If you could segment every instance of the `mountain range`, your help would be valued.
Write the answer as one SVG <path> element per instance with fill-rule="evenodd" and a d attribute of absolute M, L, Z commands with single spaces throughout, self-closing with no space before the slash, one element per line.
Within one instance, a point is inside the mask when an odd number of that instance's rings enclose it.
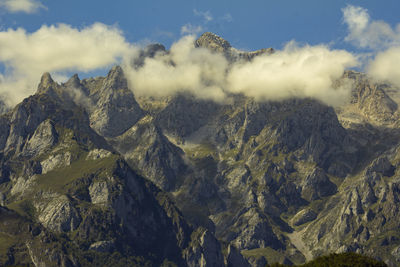
<path fill-rule="evenodd" d="M 350 81 L 352 85 L 351 96 L 345 105 L 332 107 L 311 98 L 293 98 L 276 101 L 259 101 L 241 94 L 233 94 L 231 102 L 223 103 L 198 98 L 185 92 L 165 97 L 134 96 L 121 66 L 114 66 L 105 77 L 81 79 L 76 74 L 64 83 L 56 83 L 48 72 L 43 75 L 36 92 L 14 107 L 0 109 L 3 113 L 0 117 L 0 265 L 73 266 L 263 266 L 277 262 L 284 264 L 300 264 L 329 253 L 356 252 L 384 261 L 389 266 L 398 266 L 400 262 L 400 175 L 400 156 L 399 90 L 393 85 L 376 81 L 361 72 L 346 70 L 335 85 Z M 247 53 L 234 48 L 227 41 L 213 33 L 204 33 L 193 45 L 198 48 L 205 48 L 222 55 L 230 62 L 250 61 L 258 56 L 276 53 L 272 48 Z M 139 69 L 146 58 L 152 58 L 158 53 L 168 53 L 163 45 L 156 44 L 143 48 L 140 58 L 131 64 Z"/>

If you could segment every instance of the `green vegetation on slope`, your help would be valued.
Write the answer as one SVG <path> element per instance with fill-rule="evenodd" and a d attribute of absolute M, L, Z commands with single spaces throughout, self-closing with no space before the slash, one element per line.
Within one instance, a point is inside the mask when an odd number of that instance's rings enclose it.
<path fill-rule="evenodd" d="M 387 265 L 383 262 L 373 259 L 369 257 L 358 254 L 351 252 L 346 253 L 336 254 L 334 253 L 327 256 L 322 256 L 317 258 L 312 261 L 302 265 L 297 266 L 304 267 L 387 267 Z M 283 267 L 288 265 L 277 264 L 273 264 L 269 267 Z"/>

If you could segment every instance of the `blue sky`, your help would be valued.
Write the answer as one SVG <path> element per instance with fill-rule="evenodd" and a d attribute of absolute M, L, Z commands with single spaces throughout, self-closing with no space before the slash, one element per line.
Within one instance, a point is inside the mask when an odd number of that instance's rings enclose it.
<path fill-rule="evenodd" d="M 82 77 L 104 75 L 112 65 L 121 64 L 135 94 L 151 92 L 159 97 L 186 90 L 201 98 L 224 98 L 227 91 L 241 92 L 260 99 L 296 97 L 314 97 L 333 105 L 329 99 L 343 99 L 350 94 L 348 90 L 334 90 L 332 83 L 347 69 L 362 70 L 375 79 L 389 82 L 400 87 L 400 19 L 396 14 L 400 7 L 400 0 L 371 1 L 361 0 L 348 1 L 344 0 L 282 0 L 278 1 L 260 0 L 239 1 L 229 0 L 192 0 L 104 1 L 72 0 L 68 1 L 54 0 L 0 0 L 0 97 L 10 105 L 14 105 L 27 96 L 34 93 L 43 72 L 50 72 L 57 81 L 64 81 L 75 72 Z M 271 57 L 261 57 L 245 65 L 230 66 L 216 55 L 193 50 L 193 39 L 204 31 L 211 31 L 223 37 L 238 49 L 249 50 L 272 47 L 279 51 Z M 141 70 L 132 70 L 128 64 L 142 46 L 154 42 L 162 43 L 172 51 L 169 55 L 159 56 L 156 60 L 147 62 Z M 207 78 L 213 82 L 211 86 L 201 81 L 202 77 L 210 75 L 210 69 L 214 72 Z M 174 67 L 164 64 L 172 61 L 176 63 Z"/>

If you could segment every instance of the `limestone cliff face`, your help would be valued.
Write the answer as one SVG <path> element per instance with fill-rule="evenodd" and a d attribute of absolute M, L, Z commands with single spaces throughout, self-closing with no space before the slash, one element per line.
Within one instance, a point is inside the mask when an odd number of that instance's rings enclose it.
<path fill-rule="evenodd" d="M 338 82 L 349 81 L 352 83 L 352 97 L 350 103 L 344 108 L 338 109 L 339 116 L 346 124 L 362 121 L 366 121 L 373 124 L 389 126 L 397 123 L 399 115 L 398 110 L 398 104 L 392 97 L 398 98 L 398 89 L 390 85 L 376 81 L 369 77 L 365 74 L 353 71 L 346 71 L 343 76 L 343 80 Z"/>
<path fill-rule="evenodd" d="M 110 144 L 133 166 L 138 169 L 149 179 L 163 190 L 171 191 L 178 186 L 179 178 L 184 175 L 186 167 L 183 157 L 183 151 L 170 142 L 163 134 L 160 128 L 155 125 L 154 120 L 151 116 L 145 116 L 132 127 L 120 136 L 109 140 Z"/>
<path fill-rule="evenodd" d="M 6 113 L 8 110 L 9 112 L 9 109 L 6 104 L 3 100 L 3 99 L 0 98 L 0 115 Z"/>
<path fill-rule="evenodd" d="M 156 116 L 156 122 L 166 134 L 168 134 L 178 139 L 178 141 L 185 137 L 189 136 L 215 118 L 220 112 L 221 106 L 213 101 L 199 100 L 195 99 L 193 96 L 186 94 L 181 94 L 172 98 L 168 103 L 165 108 L 160 111 Z"/>
<path fill-rule="evenodd" d="M 397 198 L 397 179 L 393 176 L 395 172 L 394 167 L 386 157 L 375 159 L 358 178 L 350 177 L 345 180 L 342 186 L 342 190 L 327 202 L 325 207 L 318 215 L 317 219 L 312 223 L 303 229 L 303 237 L 315 251 L 329 247 L 337 252 L 348 251 L 354 251 L 379 255 L 371 252 L 375 249 L 380 251 L 386 247 L 394 247 L 396 243 L 389 233 L 393 233 L 392 227 L 397 227 L 398 221 L 388 214 L 394 212 L 398 209 Z M 388 261 L 395 265 L 397 260 L 388 255 Z M 352 236 L 351 241 L 346 241 L 349 236 Z M 371 248 L 377 245 L 384 247 L 377 248 Z M 388 234 L 390 235 L 381 239 L 379 236 L 384 236 Z"/>
<path fill-rule="evenodd" d="M 189 267 L 202 266 L 200 267 L 215 266 L 220 267 L 224 266 L 224 259 L 222 254 L 220 251 L 220 245 L 213 235 L 206 230 L 200 228 L 193 234 L 190 247 L 184 252 L 185 256 L 187 262 Z"/>
<path fill-rule="evenodd" d="M 21 214 L 1 217 L 5 225 L 12 223 L 13 217 L 17 216 L 24 227 L 36 227 L 32 238 L 29 231 L 12 232 L 7 228 L 1 227 L 0 234 L 9 236 L 4 248 L 8 250 L 9 259 L 0 259 L 2 263 L 13 264 L 33 264 L 37 266 L 80 266 L 89 264 L 87 259 L 97 255 L 90 264 L 99 265 L 112 265 L 127 262 L 138 264 L 160 264 L 164 261 L 170 261 L 182 266 L 189 264 L 182 255 L 183 250 L 191 250 L 190 236 L 193 230 L 168 196 L 132 169 L 123 158 L 112 149 L 112 145 L 122 149 L 126 144 L 132 149 L 142 142 L 145 148 L 139 147 L 136 155 L 152 151 L 145 161 L 135 161 L 133 165 L 143 170 L 148 170 L 149 177 L 156 177 L 164 163 L 168 167 L 167 171 L 180 170 L 176 165 L 183 164 L 179 149 L 168 143 L 167 138 L 153 125 L 147 125 L 134 136 L 122 137 L 122 141 L 136 138 L 136 143 L 127 143 L 109 142 L 103 137 L 111 138 L 106 133 L 104 137 L 97 134 L 112 126 L 107 122 L 98 128 L 90 122 L 90 113 L 97 109 L 76 100 L 69 90 L 73 88 L 90 96 L 90 90 L 75 75 L 66 83 L 61 85 L 54 82 L 49 74 L 44 74 L 37 94 L 26 99 L 9 113 L 0 117 L 3 122 L 1 134 L 1 200 L 0 213 L 5 205 Z M 212 253 L 206 256 L 209 266 L 224 259 L 219 244 L 211 232 L 205 238 L 215 241 L 202 243 L 202 248 Z M 124 78 L 118 67 L 112 70 L 104 83 L 109 93 L 127 90 L 124 84 Z M 127 114 L 139 107 L 129 105 L 134 102 L 123 103 L 128 110 L 121 107 L 121 112 Z M 117 131 L 118 133 L 137 122 L 135 116 L 132 121 L 124 121 L 125 125 Z M 97 105 L 108 92 L 99 92 L 92 95 L 94 101 L 98 95 Z M 166 162 L 163 157 L 163 153 L 175 157 Z M 175 179 L 174 174 L 166 173 L 164 179 Z M 17 253 L 12 248 L 16 246 L 21 248 Z M 50 238 L 50 241 L 40 241 L 40 238 Z M 193 256 L 192 261 L 202 261 Z M 107 112 L 117 108 L 110 106 Z M 168 187 L 172 180 L 164 182 Z"/>
<path fill-rule="evenodd" d="M 141 108 L 128 86 L 122 69 L 118 66 L 111 69 L 107 76 L 80 80 L 76 74 L 65 83 L 57 84 L 48 73 L 44 74 L 36 94 L 27 98 L 0 117 L 0 232 L 0 241 L 6 240 L 0 248 L 0 265 L 73 266 L 98 265 L 111 266 L 122 264 L 145 266 L 174 263 L 178 266 L 262 266 L 273 263 L 301 263 L 316 256 L 332 252 L 355 251 L 383 259 L 391 266 L 398 266 L 400 241 L 398 212 L 400 208 L 399 157 L 400 131 L 398 127 L 397 93 L 394 87 L 373 81 L 363 74 L 349 71 L 338 82 L 352 85 L 352 99 L 342 107 L 334 109 L 312 99 L 295 99 L 259 102 L 240 95 L 232 95 L 229 104 L 197 99 L 189 94 L 179 94 L 160 100 L 150 99 L 140 100 Z M 200 49 L 210 49 L 215 53 L 223 53 L 230 61 L 247 60 L 270 51 L 241 52 L 235 49 L 225 39 L 206 32 L 194 44 Z M 154 45 L 144 49 L 133 67 L 140 68 L 145 59 L 167 51 L 162 45 Z"/>
<path fill-rule="evenodd" d="M 89 90 L 89 98 L 94 102 L 90 114 L 91 127 L 94 129 L 100 134 L 106 137 L 114 137 L 119 135 L 134 125 L 143 115 L 143 113 L 136 101 L 131 90 L 127 87 L 127 81 L 124 75 L 121 67 L 117 66 L 110 70 L 106 78 L 102 82 L 101 84 L 96 84 L 96 87 L 91 87 L 87 81 L 86 84 Z"/>

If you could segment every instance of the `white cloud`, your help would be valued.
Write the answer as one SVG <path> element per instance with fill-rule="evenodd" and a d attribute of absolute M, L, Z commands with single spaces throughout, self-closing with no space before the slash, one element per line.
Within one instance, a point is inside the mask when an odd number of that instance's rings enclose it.
<path fill-rule="evenodd" d="M 203 27 L 199 25 L 193 25 L 190 23 L 188 23 L 181 27 L 181 34 L 184 35 L 196 35 L 203 31 Z"/>
<path fill-rule="evenodd" d="M 311 97 L 333 106 L 343 103 L 350 96 L 350 87 L 333 88 L 334 81 L 342 76 L 345 69 L 359 64 L 352 54 L 342 50 L 331 50 L 325 46 L 309 46 L 299 47 L 293 42 L 287 45 L 284 50 L 268 55 L 259 56 L 248 62 L 237 62 L 232 65 L 220 54 L 216 54 L 206 49 L 194 48 L 194 36 L 186 36 L 172 46 L 170 53 L 158 55 L 154 58 L 147 58 L 142 68 L 136 69 L 125 65 L 125 72 L 135 95 L 144 95 L 157 97 L 173 95 L 180 92 L 189 92 L 199 98 L 224 101 L 230 93 L 240 93 L 260 101 L 271 100 L 279 100 L 296 97 L 303 98 Z"/>
<path fill-rule="evenodd" d="M 353 44 L 358 47 L 372 49 L 372 54 L 359 55 L 364 56 L 367 61 L 365 69 L 369 75 L 377 80 L 388 82 L 400 87 L 400 24 L 393 28 L 390 25 L 383 21 L 372 20 L 367 9 L 357 6 L 348 5 L 347 7 L 343 9 L 343 18 L 348 27 L 349 32 L 345 40 Z"/>
<path fill-rule="evenodd" d="M 195 9 L 193 11 L 194 15 L 201 17 L 204 19 L 205 23 L 207 23 L 213 20 L 213 17 L 210 11 L 199 11 Z"/>
<path fill-rule="evenodd" d="M 396 46 L 398 47 L 393 47 L 386 50 L 377 54 L 373 60 L 369 64 L 367 68 L 367 73 L 376 79 L 381 81 L 385 81 L 394 84 L 400 88 L 400 46 Z"/>
<path fill-rule="evenodd" d="M 0 0 L 0 7 L 2 7 L 12 13 L 16 13 L 20 12 L 27 13 L 34 13 L 38 11 L 40 9 L 47 9 L 41 2 L 34 0 Z"/>
<path fill-rule="evenodd" d="M 96 23 L 83 29 L 72 28 L 71 26 L 63 24 L 48 26 L 42 26 L 37 32 L 29 33 L 20 28 L 16 30 L 10 29 L 0 32 L 0 62 L 6 66 L 7 74 L 2 79 L 0 86 L 0 94 L 8 94 L 8 103 L 15 104 L 24 97 L 35 92 L 35 86 L 43 72 L 51 72 L 61 73 L 67 71 L 89 71 L 108 66 L 115 63 L 125 55 L 131 52 L 132 48 L 130 44 L 126 42 L 122 33 L 119 29 L 99 23 Z"/>
<path fill-rule="evenodd" d="M 259 100 L 279 100 L 293 97 L 304 98 L 310 97 L 318 99 L 323 102 L 330 105 L 338 105 L 344 103 L 350 92 L 349 88 L 333 88 L 333 84 L 336 79 L 340 78 L 346 68 L 356 66 L 357 62 L 356 58 L 351 54 L 343 50 L 331 50 L 327 47 L 322 45 L 318 46 L 310 46 L 298 47 L 294 42 L 290 42 L 284 49 L 273 54 L 256 57 L 253 61 L 234 65 L 228 76 L 228 91 L 235 93 L 241 93 L 248 96 L 254 97 Z"/>
<path fill-rule="evenodd" d="M 223 101 L 225 95 L 221 88 L 225 82 L 225 74 L 228 64 L 227 60 L 221 55 L 215 54 L 206 49 L 198 49 L 194 48 L 194 36 L 186 36 L 171 46 L 170 53 L 158 55 L 154 58 L 147 58 L 143 67 L 139 69 L 135 69 L 126 64 L 124 69 L 131 87 L 136 95 L 142 96 L 143 95 L 159 97 L 174 95 L 179 92 L 190 92 L 196 96 L 203 99 L 212 99 L 218 101 Z"/>
<path fill-rule="evenodd" d="M 357 6 L 348 5 L 348 6 L 342 9 L 344 23 L 347 24 L 349 32 L 345 39 L 345 40 L 361 48 L 367 48 L 375 50 L 382 50 L 396 45 L 400 45 L 400 23 L 393 30 L 390 25 L 383 21 L 371 20 L 367 9 Z"/>

